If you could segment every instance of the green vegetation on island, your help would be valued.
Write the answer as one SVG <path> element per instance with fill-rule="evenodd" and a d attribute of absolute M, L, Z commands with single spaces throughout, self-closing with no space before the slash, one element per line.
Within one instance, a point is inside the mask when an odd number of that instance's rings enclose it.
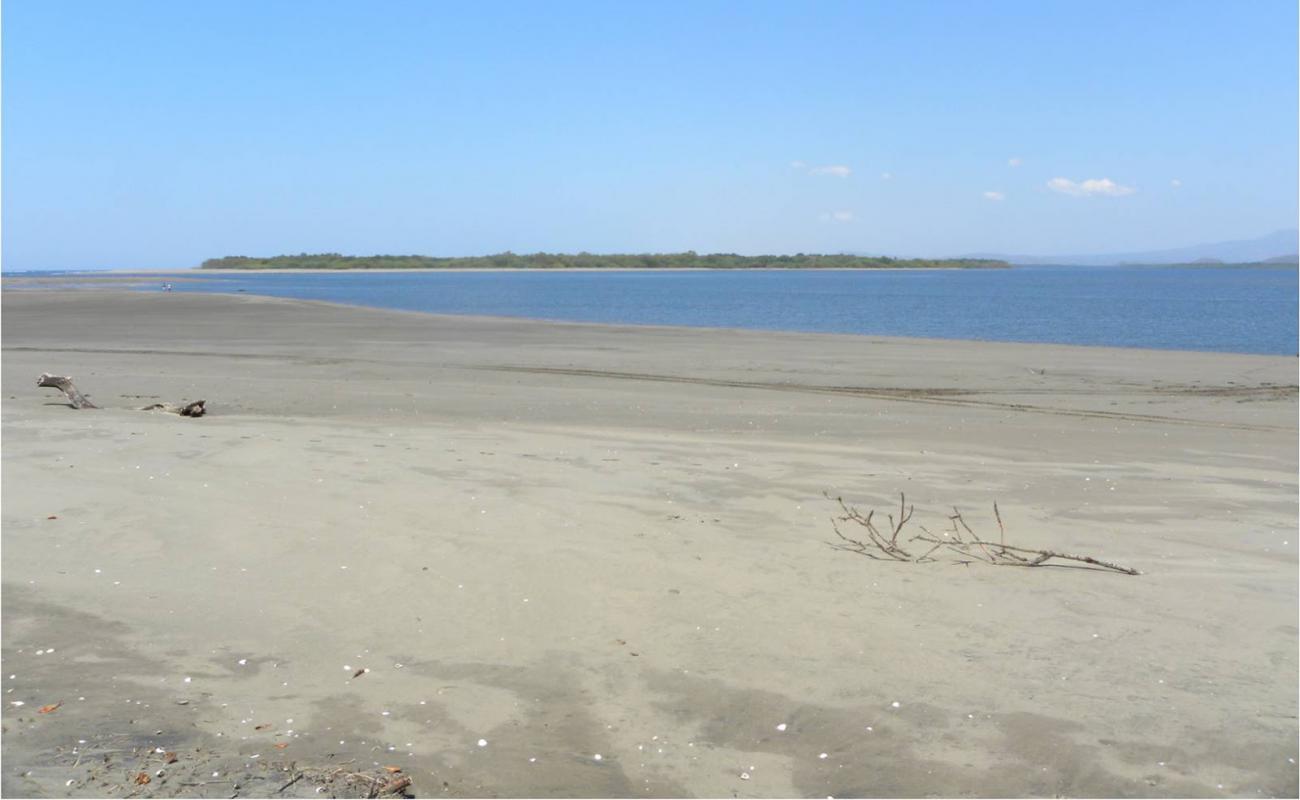
<path fill-rule="evenodd" d="M 235 270 L 289 269 L 315 270 L 376 269 L 524 269 L 550 270 L 575 269 L 822 269 L 948 268 L 1004 268 L 1010 266 L 1007 262 L 989 259 L 900 259 L 851 255 L 827 255 L 805 254 L 774 256 L 744 256 L 733 254 L 699 254 L 692 252 L 672 254 L 552 254 L 548 253 L 516 254 L 511 252 L 477 257 L 435 257 L 408 255 L 345 256 L 337 253 L 286 255 L 267 257 L 230 256 L 203 261 L 201 268 Z"/>

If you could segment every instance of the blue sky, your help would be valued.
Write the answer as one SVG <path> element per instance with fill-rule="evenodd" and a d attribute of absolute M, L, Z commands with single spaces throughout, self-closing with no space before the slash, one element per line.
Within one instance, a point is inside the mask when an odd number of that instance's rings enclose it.
<path fill-rule="evenodd" d="M 976 252 L 1057 254 L 1139 250 L 1248 237 L 1295 226 L 1297 214 L 1297 9 L 1293 0 L 1125 2 L 1046 0 L 1027 2 L 664 3 L 236 2 L 88 2 L 9 0 L 3 4 L 3 257 L 5 270 L 190 267 L 213 255 L 318 252 L 469 255 L 503 251 L 856 252 L 934 256 Z"/>

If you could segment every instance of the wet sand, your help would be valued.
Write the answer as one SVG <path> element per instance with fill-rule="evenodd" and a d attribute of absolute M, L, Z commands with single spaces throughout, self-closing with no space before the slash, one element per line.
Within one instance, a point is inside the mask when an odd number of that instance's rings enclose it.
<path fill-rule="evenodd" d="M 257 297 L 100 291 L 3 293 L 3 793 L 7 796 L 265 796 L 306 768 L 282 796 L 345 794 L 339 774 L 400 766 L 417 796 L 1296 796 L 1297 790 L 1297 407 L 1295 358 L 716 330 L 602 326 L 411 314 Z M 1009 543 L 1091 554 L 1142 569 L 1136 577 L 1085 569 L 882 563 L 828 547 L 835 506 L 823 492 L 884 513 L 906 492 L 917 525 L 940 529 L 955 505 L 978 532 L 996 535 L 991 503 L 999 503 Z M 103 409 L 75 411 L 34 380 L 41 371 L 70 375 Z M 202 397 L 210 416 L 192 420 L 135 408 Z M 143 754 L 158 747 L 178 755 L 173 765 Z"/>

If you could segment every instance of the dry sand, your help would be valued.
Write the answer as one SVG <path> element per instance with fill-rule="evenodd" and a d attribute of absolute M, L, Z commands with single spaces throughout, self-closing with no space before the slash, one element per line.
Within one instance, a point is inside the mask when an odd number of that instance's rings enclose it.
<path fill-rule="evenodd" d="M 1295 796 L 1297 792 L 1297 407 L 1295 358 L 710 330 L 599 326 L 410 314 L 253 297 L 104 291 L 3 293 L 3 790 L 5 795 L 266 796 L 306 767 L 284 796 L 344 793 L 343 773 L 402 767 L 415 795 L 640 796 Z M 985 533 L 998 500 L 1011 542 L 1094 554 L 1143 569 L 1139 578 L 1083 569 L 891 564 L 833 550 L 826 491 L 883 511 L 905 490 L 920 524 L 939 528 L 954 504 Z M 43 371 L 72 375 L 104 410 L 73 411 L 33 381 Z M 211 415 L 195 420 L 132 409 L 152 402 L 206 398 Z M 178 753 L 175 765 L 143 754 L 156 747 Z"/>

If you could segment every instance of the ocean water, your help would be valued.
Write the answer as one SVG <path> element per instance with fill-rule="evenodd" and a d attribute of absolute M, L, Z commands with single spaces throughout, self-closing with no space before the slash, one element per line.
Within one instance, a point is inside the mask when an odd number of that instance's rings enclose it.
<path fill-rule="evenodd" d="M 491 272 L 194 274 L 199 280 L 173 281 L 175 291 L 240 292 L 435 313 L 488 315 L 605 323 L 745 328 L 753 329 L 1297 355 L 1298 280 L 1296 268 L 1136 267 L 1019 267 L 1005 270 Z"/>

